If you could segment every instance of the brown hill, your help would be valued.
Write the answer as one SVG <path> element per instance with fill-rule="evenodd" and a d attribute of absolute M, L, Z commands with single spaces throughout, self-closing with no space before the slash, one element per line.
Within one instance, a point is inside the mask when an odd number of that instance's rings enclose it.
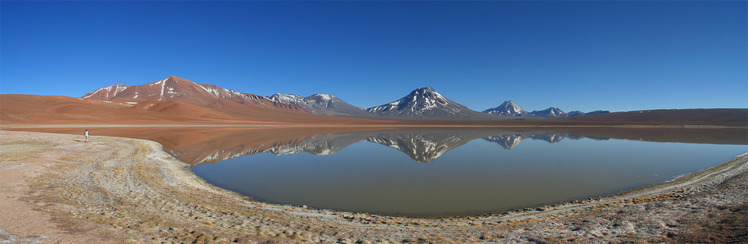
<path fill-rule="evenodd" d="M 219 110 L 176 101 L 168 101 L 133 99 L 115 99 L 111 101 L 105 101 L 87 100 L 62 96 L 49 96 L 2 94 L 0 98 L 0 124 L 6 126 L 10 125 L 57 124 L 240 124 L 244 123 L 263 124 L 281 123 L 285 124 L 304 123 L 312 124 L 319 123 L 333 124 L 350 123 L 387 123 L 383 121 L 368 120 L 317 115 L 297 110 L 279 110 L 262 105 L 252 104 L 244 105 L 228 102 Z"/>
<path fill-rule="evenodd" d="M 15 124 L 51 124 L 90 123 L 94 124 L 109 123 L 127 124 L 148 123 L 158 123 L 179 121 L 192 122 L 229 121 L 240 121 L 237 117 L 202 107 L 178 102 L 162 101 L 120 102 L 100 101 L 89 101 L 71 97 L 57 96 L 11 95 L 0 95 L 0 120 L 4 125 Z"/>
<path fill-rule="evenodd" d="M 111 101 L 129 101 L 142 100 L 173 101 L 195 105 L 221 111 L 224 110 L 234 112 L 241 111 L 243 107 L 247 106 L 262 107 L 275 110 L 286 111 L 307 112 L 307 111 L 294 105 L 276 102 L 259 95 L 238 92 L 230 89 L 225 89 L 215 85 L 198 84 L 189 80 L 173 76 L 168 77 L 168 78 L 143 85 L 130 86 L 119 84 L 98 89 L 81 97 L 86 100 Z"/>

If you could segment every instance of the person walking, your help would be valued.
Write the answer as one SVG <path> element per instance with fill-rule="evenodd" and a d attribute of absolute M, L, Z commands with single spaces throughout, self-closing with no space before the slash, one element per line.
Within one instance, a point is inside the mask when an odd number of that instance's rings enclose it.
<path fill-rule="evenodd" d="M 88 141 L 89 135 L 89 131 L 87 130 L 86 129 L 84 133 L 85 139 L 85 143 L 89 142 Z"/>

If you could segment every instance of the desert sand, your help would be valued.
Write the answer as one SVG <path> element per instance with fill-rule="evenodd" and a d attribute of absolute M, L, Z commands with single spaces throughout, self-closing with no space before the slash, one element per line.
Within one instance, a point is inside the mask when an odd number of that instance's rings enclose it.
<path fill-rule="evenodd" d="M 748 154 L 743 154 L 709 169 L 682 176 L 672 181 L 603 198 L 582 200 L 562 204 L 480 216 L 437 218 L 413 218 L 333 211 L 263 203 L 211 185 L 193 174 L 189 165 L 164 152 L 161 144 L 147 140 L 100 136 L 92 136 L 89 143 L 83 143 L 83 136 L 29 132 L 0 131 L 0 186 L 3 190 L 0 199 L 0 240 L 14 242 L 191 242 L 266 242 L 384 243 L 405 242 L 640 242 L 725 242 L 746 240 L 748 217 Z"/>

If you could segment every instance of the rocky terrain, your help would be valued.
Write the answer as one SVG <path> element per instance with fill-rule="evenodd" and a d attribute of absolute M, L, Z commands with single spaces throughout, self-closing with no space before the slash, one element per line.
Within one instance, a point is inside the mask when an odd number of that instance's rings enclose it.
<path fill-rule="evenodd" d="M 669 182 L 607 197 L 480 216 L 437 218 L 414 218 L 310 209 L 305 207 L 261 203 L 209 184 L 193 174 L 189 166 L 164 152 L 161 145 L 152 141 L 113 137 L 94 137 L 86 144 L 81 136 L 25 132 L 0 131 L 0 186 L 3 190 L 0 197 L 0 241 L 21 242 L 265 242 L 277 243 L 300 242 L 345 243 L 464 242 L 740 242 L 748 237 L 748 154 L 744 154 L 709 169 L 682 176 Z"/>

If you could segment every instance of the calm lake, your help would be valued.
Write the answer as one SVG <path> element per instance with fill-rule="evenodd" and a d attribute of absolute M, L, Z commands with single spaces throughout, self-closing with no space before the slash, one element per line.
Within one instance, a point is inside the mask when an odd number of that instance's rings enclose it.
<path fill-rule="evenodd" d="M 662 142 L 641 141 L 636 134 L 619 133 L 613 138 L 604 137 L 605 133 L 576 133 L 526 130 L 464 129 L 441 130 L 429 129 L 350 132 L 314 135 L 281 143 L 257 145 L 236 149 L 232 155 L 224 151 L 209 153 L 202 160 L 218 162 L 194 165 L 194 172 L 212 184 L 235 191 L 261 201 L 319 208 L 393 215 L 418 216 L 452 216 L 497 212 L 610 194 L 671 180 L 680 175 L 708 168 L 748 151 L 745 140 L 747 136 L 726 134 L 716 139 L 699 139 L 687 133 L 663 133 L 653 140 Z"/>

